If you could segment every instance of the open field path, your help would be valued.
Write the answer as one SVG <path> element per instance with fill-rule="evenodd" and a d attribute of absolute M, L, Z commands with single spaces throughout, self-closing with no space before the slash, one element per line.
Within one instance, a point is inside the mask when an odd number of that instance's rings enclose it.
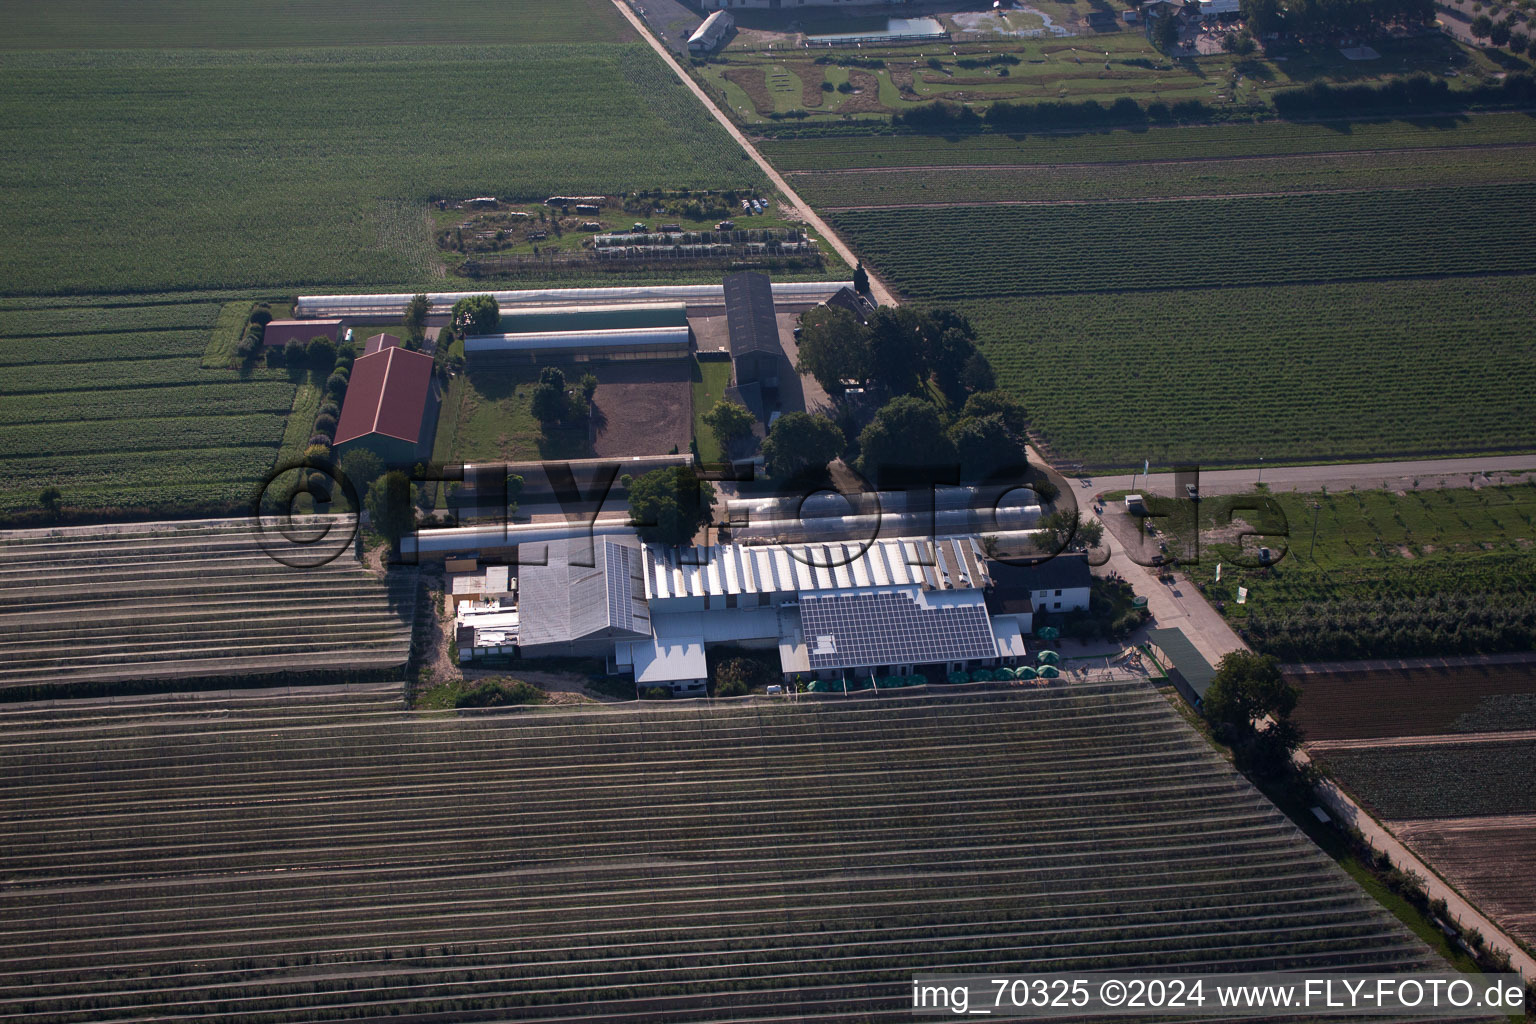
<path fill-rule="evenodd" d="M 1309 750 L 1323 753 L 1339 750 L 1414 747 L 1455 744 L 1460 745 L 1506 742 L 1536 741 L 1536 729 L 1497 732 L 1476 732 L 1369 738 L 1335 739 L 1311 741 L 1306 744 Z"/>
<path fill-rule="evenodd" d="M 763 156 L 729 116 L 720 108 L 703 88 L 685 71 L 662 41 L 658 40 L 624 0 L 613 0 L 614 4 L 669 67 L 761 169 L 780 192 L 798 217 L 817 231 L 851 268 L 860 262 L 853 251 L 809 205 L 803 201 L 785 179 Z M 870 271 L 870 287 L 873 296 L 880 305 L 898 305 L 893 293 Z"/>
<path fill-rule="evenodd" d="M 1355 661 L 1344 661 L 1289 663 L 1284 666 L 1287 674 L 1332 674 L 1354 672 L 1395 671 L 1430 669 L 1448 669 L 1497 665 L 1536 663 L 1536 652 L 1517 651 L 1483 655 L 1456 655 L 1391 659 L 1366 659 Z"/>
<path fill-rule="evenodd" d="M 1325 485 L 1331 489 L 1351 487 L 1413 490 L 1417 489 L 1473 486 L 1501 482 L 1498 478 L 1520 476 L 1536 472 L 1536 454 L 1520 454 L 1370 463 L 1292 465 L 1263 465 L 1262 470 L 1250 468 L 1201 471 L 1199 484 L 1202 495 L 1251 493 L 1261 481 L 1270 491 L 1310 491 Z M 1080 492 L 1104 493 L 1135 488 L 1158 494 L 1171 494 L 1175 485 L 1173 473 L 1159 472 L 1151 474 L 1080 475 L 1077 481 Z"/>
<path fill-rule="evenodd" d="M 946 172 L 1091 169 L 1132 164 L 1147 167 L 1318 157 L 1339 158 L 1454 152 L 1473 152 L 1508 149 L 1536 149 L 1536 144 L 1524 142 L 1505 142 L 1480 145 L 1465 145 L 1405 147 L 1359 150 L 1320 150 L 1281 154 L 1263 153 L 1108 161 L 1051 162 L 1023 164 L 1007 163 L 888 165 L 815 169 L 793 169 L 782 172 L 789 177 L 823 175 L 901 173 L 942 170 Z"/>

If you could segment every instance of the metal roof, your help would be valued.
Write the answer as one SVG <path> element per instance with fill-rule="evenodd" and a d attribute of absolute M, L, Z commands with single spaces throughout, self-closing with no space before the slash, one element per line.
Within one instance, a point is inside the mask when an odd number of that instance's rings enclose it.
<path fill-rule="evenodd" d="M 734 20 L 729 12 L 722 10 L 717 10 L 706 18 L 688 40 L 689 46 L 700 45 L 712 45 L 727 33 L 734 25 Z"/>
<path fill-rule="evenodd" d="M 651 301 L 683 302 L 690 305 L 721 306 L 724 300 L 724 285 L 646 285 L 622 287 L 573 288 L 427 293 L 430 315 L 447 315 L 459 299 L 490 293 L 502 310 L 521 306 L 628 303 Z M 293 314 L 300 318 L 386 316 L 397 318 L 403 315 L 413 293 L 376 293 L 372 294 L 299 296 Z M 852 281 L 801 281 L 773 284 L 772 291 L 775 301 L 782 304 L 813 305 L 824 301 Z"/>
<path fill-rule="evenodd" d="M 1213 680 L 1216 671 L 1180 628 L 1160 628 L 1148 630 L 1147 636 L 1150 643 L 1159 649 L 1171 663 L 1171 667 L 1184 681 L 1197 699 L 1202 698 Z"/>
<path fill-rule="evenodd" d="M 508 352 L 567 351 L 590 351 L 651 345 L 688 346 L 689 330 L 686 325 L 681 327 L 649 327 L 558 332 L 493 334 L 467 337 L 464 342 L 465 354 Z"/>
<path fill-rule="evenodd" d="M 334 440 L 336 446 L 370 434 L 379 434 L 415 443 L 419 441 L 433 370 L 433 358 L 422 353 L 409 351 L 399 347 L 390 347 L 358 358 L 354 362 Z"/>
<path fill-rule="evenodd" d="M 724 545 L 678 549 L 643 545 L 642 554 L 646 600 L 737 594 L 776 594 L 862 588 L 916 586 L 926 590 L 963 590 L 984 588 L 988 581 L 985 558 L 975 537 L 956 537 L 937 540 L 879 540 L 872 543 L 840 542 L 756 546 Z"/>
<path fill-rule="evenodd" d="M 501 334 L 564 333 L 582 331 L 672 327 L 687 327 L 686 304 L 681 302 L 642 302 L 636 303 L 593 304 L 569 306 L 514 307 L 503 312 L 500 319 Z"/>
<path fill-rule="evenodd" d="M 645 604 L 638 597 L 639 583 L 638 550 L 616 542 L 583 536 L 564 540 L 520 545 L 518 583 L 521 645 L 535 645 L 566 642 L 600 634 L 650 635 L 650 620 Z"/>
<path fill-rule="evenodd" d="M 723 285 L 731 354 L 734 359 L 752 353 L 764 353 L 776 356 L 783 351 L 778 332 L 773 291 L 768 274 L 754 271 L 742 271 L 726 276 Z"/>

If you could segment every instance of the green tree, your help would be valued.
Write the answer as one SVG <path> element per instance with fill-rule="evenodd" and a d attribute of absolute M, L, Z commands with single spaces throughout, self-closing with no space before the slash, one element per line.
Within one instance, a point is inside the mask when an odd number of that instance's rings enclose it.
<path fill-rule="evenodd" d="M 1494 24 L 1490 16 L 1486 14 L 1481 14 L 1471 19 L 1470 28 L 1473 35 L 1478 38 L 1489 38 L 1493 30 Z"/>
<path fill-rule="evenodd" d="M 800 373 L 809 373 L 828 393 L 837 394 L 841 389 L 841 381 L 846 379 L 861 381 L 869 378 L 871 368 L 868 330 L 850 312 L 839 307 L 817 306 L 802 316 L 797 368 Z"/>
<path fill-rule="evenodd" d="M 335 366 L 336 358 L 336 345 L 330 338 L 323 336 L 316 336 L 310 340 L 306 347 L 306 357 L 311 367 L 318 370 L 329 371 Z"/>
<path fill-rule="evenodd" d="M 1023 443 L 1008 427 L 1000 413 L 994 413 L 983 417 L 961 419 L 950 428 L 949 436 L 955 447 L 964 480 L 979 480 L 1005 473 L 1021 477 L 1028 466 Z"/>
<path fill-rule="evenodd" d="M 961 374 L 960 382 L 965 391 L 972 394 L 991 390 L 996 387 L 996 378 L 991 363 L 981 351 L 974 351 L 966 361 Z"/>
<path fill-rule="evenodd" d="M 1488 35 L 1493 45 L 1501 47 L 1505 46 L 1510 42 L 1511 30 L 1507 19 L 1494 23 Z"/>
<path fill-rule="evenodd" d="M 1000 415 L 1010 431 L 1021 438 L 1025 436 L 1028 422 L 1025 409 L 1021 401 L 1009 393 L 997 390 L 978 391 L 968 398 L 961 412 L 961 418 L 982 418 L 995 414 Z"/>
<path fill-rule="evenodd" d="M 701 480 L 692 466 L 674 466 L 652 471 L 628 482 L 630 518 L 642 538 L 649 542 L 676 546 L 689 544 L 700 528 L 711 522 L 715 492 L 709 481 Z"/>
<path fill-rule="evenodd" d="M 894 396 L 920 392 L 929 372 L 925 353 L 929 346 L 924 334 L 925 320 L 910 307 L 879 307 L 871 315 L 868 326 L 869 336 L 869 357 L 872 375 L 884 382 Z"/>
<path fill-rule="evenodd" d="M 371 527 L 393 544 L 398 544 L 399 540 L 415 527 L 415 511 L 412 501 L 412 487 L 409 476 L 396 469 L 375 480 L 366 493 L 365 504 Z"/>
<path fill-rule="evenodd" d="M 61 509 L 62 492 L 56 485 L 50 485 L 42 489 L 39 496 L 39 503 L 50 515 L 57 516 Z"/>
<path fill-rule="evenodd" d="M 722 399 L 715 403 L 713 407 L 705 413 L 702 419 L 711 430 L 723 450 L 729 455 L 735 442 L 750 436 L 757 421 L 755 416 L 745 407 L 737 403 Z"/>
<path fill-rule="evenodd" d="M 590 373 L 586 373 L 579 379 L 579 388 L 583 398 L 587 403 L 591 402 L 599 385 L 599 382 L 596 376 Z"/>
<path fill-rule="evenodd" d="M 1178 17 L 1171 13 L 1164 13 L 1154 24 L 1152 31 L 1152 41 L 1162 52 L 1169 53 L 1178 45 L 1179 39 Z"/>
<path fill-rule="evenodd" d="M 378 455 L 364 448 L 357 448 L 345 453 L 340 462 L 340 472 L 350 482 L 359 496 L 367 495 L 373 483 L 383 475 L 385 467 Z"/>
<path fill-rule="evenodd" d="M 1202 700 L 1202 712 L 1213 725 L 1223 726 L 1240 736 L 1253 732 L 1255 719 L 1270 716 L 1279 719 L 1288 717 L 1297 703 L 1298 691 L 1285 680 L 1276 657 L 1240 650 L 1228 653 L 1221 659 L 1214 677 Z"/>
<path fill-rule="evenodd" d="M 906 468 L 944 466 L 954 467 L 957 461 L 955 449 L 946 432 L 943 420 L 932 404 L 911 396 L 903 396 L 894 399 L 881 408 L 860 434 L 859 470 L 878 481 L 882 477 L 888 478 Z"/>
<path fill-rule="evenodd" d="M 865 295 L 870 294 L 870 285 L 869 276 L 861 262 L 856 265 L 853 276 L 853 284 L 854 290 L 860 294 Z M 824 86 L 829 83 L 823 83 Z"/>
<path fill-rule="evenodd" d="M 825 476 L 826 465 L 841 455 L 846 445 L 845 436 L 836 423 L 824 416 L 797 412 L 781 415 L 769 431 L 761 447 L 765 472 L 769 478 L 781 482 L 804 478 Z"/>
<path fill-rule="evenodd" d="M 457 301 L 452 310 L 451 321 L 457 333 L 465 337 L 492 333 L 498 327 L 500 315 L 499 306 L 493 295 L 484 294 L 464 298 Z"/>
<path fill-rule="evenodd" d="M 555 367 L 546 367 L 541 372 L 539 384 L 534 389 L 531 399 L 531 410 L 537 419 L 543 424 L 557 423 L 564 420 L 569 412 L 570 402 L 566 390 L 566 381 L 562 371 Z"/>
<path fill-rule="evenodd" d="M 297 368 L 303 366 L 307 358 L 307 351 L 304 343 L 295 338 L 288 340 L 283 349 L 284 362 L 291 368 Z"/>
<path fill-rule="evenodd" d="M 1285 13 L 1281 0 L 1240 0 L 1239 11 L 1250 32 L 1261 37 L 1284 30 Z"/>
<path fill-rule="evenodd" d="M 425 337 L 426 321 L 430 307 L 430 302 L 425 294 L 416 294 L 407 304 L 403 321 L 406 332 L 406 347 L 412 350 L 421 348 Z"/>
<path fill-rule="evenodd" d="M 1080 547 L 1095 547 L 1102 541 L 1103 527 L 1098 521 L 1083 518 L 1076 508 L 1058 510 L 1042 518 L 1032 541 L 1039 550 L 1054 553 Z"/>

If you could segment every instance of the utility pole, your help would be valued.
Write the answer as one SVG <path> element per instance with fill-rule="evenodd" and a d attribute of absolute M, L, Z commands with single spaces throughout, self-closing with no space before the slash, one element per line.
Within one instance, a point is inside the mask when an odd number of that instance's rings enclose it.
<path fill-rule="evenodd" d="M 1264 460 L 1262 456 L 1259 459 L 1259 469 L 1257 482 L 1256 486 L 1262 484 L 1262 476 Z"/>

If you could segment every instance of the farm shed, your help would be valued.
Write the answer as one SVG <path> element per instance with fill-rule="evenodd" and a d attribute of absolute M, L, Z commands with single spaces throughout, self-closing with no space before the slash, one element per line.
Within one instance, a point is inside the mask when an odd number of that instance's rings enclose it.
<path fill-rule="evenodd" d="M 401 338 L 385 333 L 380 333 L 366 339 L 363 355 L 370 355 L 387 348 L 398 347 L 402 345 Z"/>
<path fill-rule="evenodd" d="M 388 465 L 407 465 L 430 458 L 437 408 L 433 387 L 433 358 L 395 346 L 356 358 L 336 431 L 334 449 L 338 456 L 362 447 L 375 453 Z"/>
<path fill-rule="evenodd" d="M 718 10 L 708 16 L 688 40 L 688 47 L 691 54 L 700 55 L 712 52 L 724 39 L 734 27 L 734 18 L 725 10 Z"/>
<path fill-rule="evenodd" d="M 1159 660 L 1170 666 L 1169 677 L 1174 686 L 1189 703 L 1198 709 L 1216 671 L 1188 638 L 1180 628 L 1149 629 L 1147 638 Z"/>
<path fill-rule="evenodd" d="M 780 361 L 785 358 L 779 335 L 772 287 L 768 275 L 753 271 L 743 271 L 726 276 L 724 283 L 724 294 L 730 346 L 735 382 L 739 386 L 756 383 L 769 390 L 777 387 Z"/>
<path fill-rule="evenodd" d="M 645 327 L 624 329 L 487 335 L 470 337 L 465 340 L 465 356 L 471 366 L 516 363 L 532 364 L 552 360 L 567 360 L 577 362 L 684 358 L 689 354 L 691 341 L 690 330 L 686 325 L 681 327 Z"/>
<path fill-rule="evenodd" d="M 587 331 L 669 327 L 687 327 L 687 308 L 684 302 L 636 302 L 629 303 L 520 307 L 503 310 L 500 319 L 500 332 L 506 334 L 565 333 Z"/>
<path fill-rule="evenodd" d="M 263 347 L 283 346 L 293 339 L 305 344 L 316 337 L 325 337 L 334 342 L 338 341 L 344 321 L 340 319 L 312 319 L 306 320 L 292 319 L 274 320 L 266 325 L 263 335 Z"/>
<path fill-rule="evenodd" d="M 1240 13 L 1239 0 L 1199 0 L 1199 7 L 1201 18 L 1217 17 L 1227 15 L 1234 15 Z"/>
<path fill-rule="evenodd" d="M 581 535 L 557 541 L 522 544 L 518 547 L 519 645 L 524 656 L 582 656 L 605 657 L 613 655 L 617 641 L 651 640 L 650 616 L 643 598 L 640 551 L 635 547 L 613 540 Z"/>

